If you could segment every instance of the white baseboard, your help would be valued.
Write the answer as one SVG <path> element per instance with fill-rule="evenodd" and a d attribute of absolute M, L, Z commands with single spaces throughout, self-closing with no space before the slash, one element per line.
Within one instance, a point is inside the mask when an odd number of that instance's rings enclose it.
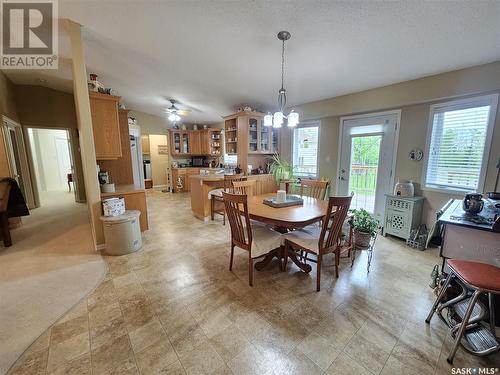
<path fill-rule="evenodd" d="M 98 251 L 105 250 L 106 246 L 105 244 L 100 244 L 96 246 L 96 251 Z"/>
<path fill-rule="evenodd" d="M 169 185 L 163 184 L 165 185 L 153 185 L 153 188 L 164 188 L 168 186 Z"/>

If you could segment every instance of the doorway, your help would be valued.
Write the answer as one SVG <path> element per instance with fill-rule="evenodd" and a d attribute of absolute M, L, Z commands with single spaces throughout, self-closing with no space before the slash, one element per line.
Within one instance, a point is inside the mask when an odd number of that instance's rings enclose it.
<path fill-rule="evenodd" d="M 61 200 L 76 201 L 76 177 L 74 171 L 74 166 L 71 147 L 70 132 L 66 129 L 38 128 L 28 128 L 27 132 L 31 151 L 34 172 L 39 199 L 41 206 L 54 203 L 57 200 Z"/>
<path fill-rule="evenodd" d="M 28 207 L 31 209 L 35 207 L 35 201 L 30 176 L 25 144 L 21 125 L 10 119 L 4 116 L 2 118 L 2 126 L 0 130 L 3 131 L 8 161 L 8 166 L 10 171 L 10 175 L 16 180 L 25 199 Z"/>
<path fill-rule="evenodd" d="M 347 195 L 354 193 L 350 208 L 357 209 L 364 208 L 382 222 L 385 205 L 385 194 L 391 194 L 394 183 L 395 153 L 397 149 L 398 127 L 400 116 L 400 111 L 392 111 L 365 115 L 345 117 L 341 118 L 341 132 L 339 150 L 339 172 L 337 188 L 337 195 Z"/>

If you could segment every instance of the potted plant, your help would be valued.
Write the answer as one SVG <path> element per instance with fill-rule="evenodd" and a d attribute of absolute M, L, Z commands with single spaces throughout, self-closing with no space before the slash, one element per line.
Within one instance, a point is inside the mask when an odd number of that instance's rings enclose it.
<path fill-rule="evenodd" d="M 366 209 L 358 209 L 350 210 L 353 214 L 352 222 L 353 228 L 354 239 L 354 243 L 357 248 L 365 248 L 369 247 L 370 243 L 370 239 L 375 235 L 379 227 L 379 221 L 372 216 Z"/>
<path fill-rule="evenodd" d="M 269 168 L 270 172 L 273 176 L 278 185 L 279 185 L 281 181 L 286 181 L 291 179 L 293 174 L 293 167 L 291 163 L 281 157 L 276 153 L 270 157 L 271 163 Z"/>

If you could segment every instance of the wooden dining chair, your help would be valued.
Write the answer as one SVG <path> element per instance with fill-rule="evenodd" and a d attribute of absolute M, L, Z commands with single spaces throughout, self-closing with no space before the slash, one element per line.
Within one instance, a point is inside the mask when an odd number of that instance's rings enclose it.
<path fill-rule="evenodd" d="M 340 239 L 343 225 L 346 218 L 352 197 L 351 195 L 346 197 L 330 197 L 328 203 L 328 207 L 323 220 L 321 228 L 314 224 L 301 229 L 284 234 L 285 254 L 284 264 L 286 268 L 288 257 L 288 252 L 297 252 L 304 251 L 316 255 L 316 259 L 308 259 L 317 263 L 317 291 L 320 291 L 321 264 L 323 255 L 330 253 L 335 253 L 335 269 L 336 277 L 339 277 L 340 252 L 342 247 Z"/>
<path fill-rule="evenodd" d="M 244 195 L 251 196 L 255 195 L 256 189 L 256 180 L 247 180 L 245 181 L 234 181 L 233 184 L 233 192 L 236 194 L 240 194 Z"/>
<path fill-rule="evenodd" d="M 328 181 L 318 180 L 301 179 L 300 186 L 300 196 L 307 196 L 322 200 L 324 200 L 328 185 Z"/>
<path fill-rule="evenodd" d="M 231 232 L 231 249 L 229 270 L 232 270 L 234 251 L 235 246 L 248 251 L 248 259 L 249 285 L 253 287 L 253 271 L 254 265 L 253 260 L 266 255 L 273 250 L 281 247 L 282 239 L 282 235 L 270 228 L 262 224 L 258 224 L 250 220 L 248 211 L 247 196 L 240 194 L 234 194 L 223 192 L 223 197 L 226 213 L 230 224 Z"/>
<path fill-rule="evenodd" d="M 225 214 L 222 193 L 224 191 L 231 192 L 233 187 L 232 186 L 233 182 L 238 181 L 245 181 L 247 177 L 242 174 L 238 174 L 234 175 L 224 175 L 223 186 L 222 188 L 213 189 L 209 192 L 210 206 L 211 219 L 213 222 L 215 214 L 223 215 L 223 225 L 225 225 Z M 217 204 L 219 207 L 218 209 Z"/>

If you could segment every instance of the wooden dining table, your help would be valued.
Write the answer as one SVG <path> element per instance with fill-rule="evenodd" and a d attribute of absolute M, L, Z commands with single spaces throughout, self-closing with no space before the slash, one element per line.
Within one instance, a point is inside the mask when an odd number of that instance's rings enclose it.
<path fill-rule="evenodd" d="M 269 206 L 263 203 L 264 199 L 277 195 L 273 193 L 248 197 L 248 211 L 251 219 L 273 226 L 275 230 L 281 233 L 285 233 L 291 230 L 303 228 L 311 224 L 319 222 L 325 216 L 328 205 L 327 201 L 304 196 L 302 205 L 277 208 Z M 262 261 L 256 262 L 255 267 L 257 270 L 261 270 L 265 267 L 272 261 L 274 257 L 278 258 L 281 263 L 284 256 L 283 249 L 277 248 L 266 255 Z M 311 272 L 311 266 L 299 260 L 294 251 L 287 255 L 299 268 L 306 272 Z M 282 262 L 279 266 L 282 267 Z"/>

